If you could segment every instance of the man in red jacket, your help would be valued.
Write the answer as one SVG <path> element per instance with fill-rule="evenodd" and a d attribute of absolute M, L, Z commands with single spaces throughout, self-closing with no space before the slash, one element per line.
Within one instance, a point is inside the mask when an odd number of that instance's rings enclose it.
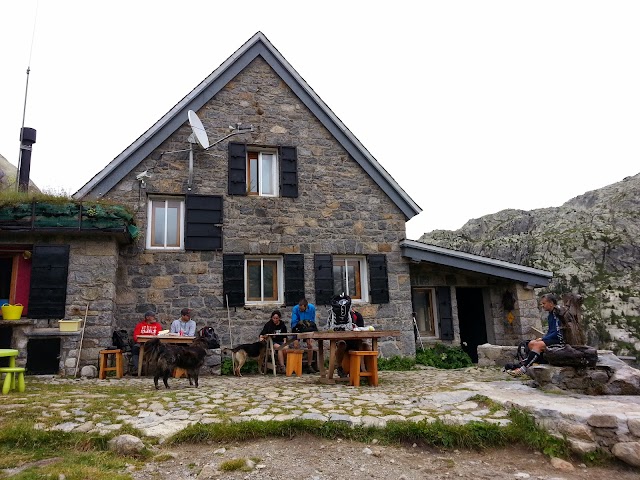
<path fill-rule="evenodd" d="M 145 314 L 144 320 L 138 323 L 134 329 L 133 336 L 134 344 L 132 347 L 132 353 L 134 368 L 134 375 L 137 375 L 138 369 L 139 359 L 140 345 L 137 341 L 139 335 L 151 335 L 156 336 L 163 328 L 161 324 L 156 321 L 156 314 L 152 311 L 147 311 Z"/>

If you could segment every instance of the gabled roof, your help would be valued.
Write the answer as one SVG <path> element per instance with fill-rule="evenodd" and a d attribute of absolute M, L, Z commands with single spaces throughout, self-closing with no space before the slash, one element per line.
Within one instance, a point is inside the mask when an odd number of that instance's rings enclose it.
<path fill-rule="evenodd" d="M 137 166 L 156 148 L 186 122 L 188 109 L 197 111 L 210 100 L 258 56 L 262 57 L 346 150 L 383 190 L 405 215 L 409 219 L 421 212 L 420 208 L 384 169 L 275 48 L 262 32 L 258 32 L 148 130 L 73 195 L 77 198 L 89 197 L 98 198 L 104 195 Z"/>
<path fill-rule="evenodd" d="M 415 261 L 423 261 L 433 263 L 512 280 L 522 282 L 532 287 L 547 287 L 554 274 L 551 272 L 507 262 L 449 249 L 411 240 L 402 240 L 400 245 L 403 256 Z"/>

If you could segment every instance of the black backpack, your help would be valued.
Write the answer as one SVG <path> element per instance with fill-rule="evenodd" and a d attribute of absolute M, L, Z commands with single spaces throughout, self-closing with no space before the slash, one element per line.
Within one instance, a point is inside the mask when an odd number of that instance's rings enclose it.
<path fill-rule="evenodd" d="M 202 327 L 198 333 L 199 337 L 207 338 L 208 344 L 208 349 L 215 349 L 220 348 L 220 343 L 219 338 L 215 331 L 213 327 Z"/>
<path fill-rule="evenodd" d="M 129 337 L 128 330 L 123 329 L 113 331 L 112 340 L 113 344 L 116 348 L 121 350 L 124 352 L 131 352 L 132 345 L 132 341 Z"/>

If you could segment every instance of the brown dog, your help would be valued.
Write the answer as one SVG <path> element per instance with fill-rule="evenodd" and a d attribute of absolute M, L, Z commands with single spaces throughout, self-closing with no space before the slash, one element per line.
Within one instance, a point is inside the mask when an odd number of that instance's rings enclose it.
<path fill-rule="evenodd" d="M 232 356 L 232 359 L 235 365 L 234 372 L 235 376 L 241 377 L 241 368 L 249 357 L 257 360 L 259 373 L 264 374 L 263 368 L 266 351 L 266 341 L 258 341 L 258 342 L 242 344 L 232 349 L 226 348 L 222 349 L 222 353 L 228 354 Z"/>
<path fill-rule="evenodd" d="M 200 369 L 204 363 L 207 353 L 208 343 L 207 339 L 203 337 L 198 337 L 190 344 L 186 346 L 182 345 L 165 344 L 161 343 L 159 339 L 153 339 L 146 343 L 145 350 L 149 352 L 155 366 L 154 379 L 155 388 L 159 389 L 158 382 L 159 378 L 163 377 L 163 382 L 166 388 L 170 388 L 168 384 L 168 379 L 176 367 L 186 370 L 190 386 L 195 382 L 196 389 L 198 387 L 199 375 Z"/>

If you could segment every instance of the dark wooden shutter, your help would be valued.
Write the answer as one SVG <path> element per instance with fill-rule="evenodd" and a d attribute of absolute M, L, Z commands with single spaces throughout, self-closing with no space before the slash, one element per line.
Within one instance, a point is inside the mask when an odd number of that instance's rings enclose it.
<path fill-rule="evenodd" d="M 382 254 L 377 254 L 375 255 L 369 255 L 368 259 L 370 290 L 370 302 L 373 304 L 389 303 L 388 275 L 386 261 L 386 255 Z"/>
<path fill-rule="evenodd" d="M 323 254 L 316 254 L 314 258 L 315 284 L 315 293 L 316 297 L 315 301 L 317 305 L 329 305 L 334 294 L 333 287 L 333 261 L 331 255 Z"/>
<path fill-rule="evenodd" d="M 229 302 L 227 306 L 232 307 L 243 306 L 245 294 L 244 285 L 244 254 L 227 254 L 223 256 L 223 285 L 224 303 Z"/>
<path fill-rule="evenodd" d="M 186 197 L 185 240 L 185 249 L 205 251 L 222 249 L 222 230 L 223 208 L 223 196 L 189 195 Z"/>
<path fill-rule="evenodd" d="M 436 297 L 438 312 L 438 319 L 440 334 L 440 338 L 443 340 L 454 340 L 453 322 L 450 287 L 436 287 Z"/>
<path fill-rule="evenodd" d="M 247 195 L 246 176 L 246 165 L 247 159 L 246 146 L 245 144 L 230 142 L 228 148 L 228 191 L 229 195 Z"/>
<path fill-rule="evenodd" d="M 281 196 L 283 197 L 298 198 L 297 152 L 296 147 L 282 146 L 284 147 L 280 147 L 280 182 Z"/>
<path fill-rule="evenodd" d="M 304 284 L 304 255 L 300 254 L 284 254 L 284 278 L 285 290 L 284 294 L 285 298 L 285 304 L 288 306 L 292 306 L 297 305 L 300 299 L 305 297 Z"/>
<path fill-rule="evenodd" d="M 33 245 L 29 305 L 29 317 L 36 319 L 42 318 L 53 319 L 61 319 L 65 317 L 69 255 L 70 249 L 69 245 Z"/>

